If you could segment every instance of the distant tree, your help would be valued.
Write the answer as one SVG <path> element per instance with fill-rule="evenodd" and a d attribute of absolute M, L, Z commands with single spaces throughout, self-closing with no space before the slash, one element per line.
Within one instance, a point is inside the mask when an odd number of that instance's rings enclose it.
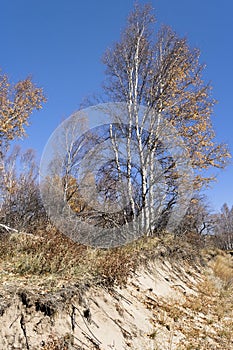
<path fill-rule="evenodd" d="M 212 235 L 214 231 L 214 224 L 215 226 L 214 217 L 208 205 L 206 198 L 203 196 L 197 195 L 191 199 L 189 206 L 179 226 L 177 227 L 176 234 L 181 235 L 189 233 L 193 233 L 197 235 Z"/>
<path fill-rule="evenodd" d="M 27 150 L 26 152 L 22 153 L 19 146 L 15 146 L 7 158 L 5 158 L 4 167 L 1 172 L 0 189 L 0 231 L 14 230 L 19 231 L 32 232 L 40 226 L 46 219 L 45 211 L 44 211 L 40 197 L 39 188 L 37 179 L 38 173 L 38 169 L 35 162 L 34 153 L 32 150 Z"/>
<path fill-rule="evenodd" d="M 233 205 L 230 209 L 226 203 L 222 206 L 220 213 L 215 214 L 215 229 L 214 231 L 217 244 L 220 248 L 228 250 L 233 250 Z"/>

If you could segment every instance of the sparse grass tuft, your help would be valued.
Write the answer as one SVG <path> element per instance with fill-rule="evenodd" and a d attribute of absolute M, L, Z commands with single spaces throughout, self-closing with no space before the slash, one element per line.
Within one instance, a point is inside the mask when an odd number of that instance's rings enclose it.
<path fill-rule="evenodd" d="M 232 287 L 233 285 L 233 260 L 231 256 L 226 254 L 222 255 L 218 255 L 212 264 L 213 274 L 221 280 L 223 284 L 223 288 L 226 290 Z"/>

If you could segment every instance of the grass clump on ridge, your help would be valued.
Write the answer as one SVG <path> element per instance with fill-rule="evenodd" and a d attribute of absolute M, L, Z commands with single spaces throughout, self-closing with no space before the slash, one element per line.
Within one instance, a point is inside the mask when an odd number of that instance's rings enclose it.
<path fill-rule="evenodd" d="M 67 237 L 58 232 L 55 228 L 40 230 L 35 235 L 19 234 L 14 234 L 5 236 L 0 239 L 0 265 L 3 272 L 0 276 L 2 280 L 7 277 L 8 280 L 18 278 L 37 279 L 42 284 L 50 278 L 56 286 L 56 280 L 62 281 L 75 281 L 96 283 L 108 286 L 115 284 L 121 285 L 126 284 L 128 278 L 137 269 L 139 265 L 144 265 L 158 257 L 178 260 L 180 259 L 195 262 L 197 255 L 196 247 L 186 240 L 168 234 L 164 234 L 159 237 L 143 237 L 122 247 L 107 249 L 99 249 L 85 246 L 74 242 Z"/>

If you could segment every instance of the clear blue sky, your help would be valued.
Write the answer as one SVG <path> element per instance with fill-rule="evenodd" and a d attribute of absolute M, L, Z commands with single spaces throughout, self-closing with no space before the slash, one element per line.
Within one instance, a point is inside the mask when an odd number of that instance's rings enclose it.
<path fill-rule="evenodd" d="M 0 17 L 1 51 L 0 66 L 3 72 L 7 73 L 14 82 L 31 74 L 35 82 L 44 88 L 48 101 L 41 113 L 35 113 L 32 119 L 32 125 L 28 130 L 29 136 L 23 146 L 36 149 L 39 158 L 48 138 L 59 123 L 78 108 L 83 98 L 88 95 L 99 90 L 104 77 L 104 68 L 101 62 L 101 57 L 107 47 L 114 41 L 118 40 L 120 32 L 124 26 L 126 17 L 133 6 L 134 0 L 42 0 L 38 1 L 26 0 L 0 0 Z M 233 118 L 232 114 L 233 50 L 233 23 L 232 19 L 233 3 L 229 0 L 216 1 L 210 0 L 151 0 L 159 23 L 168 24 L 181 35 L 187 36 L 191 45 L 201 48 L 201 61 L 207 64 L 205 79 L 212 82 L 214 96 L 219 102 L 215 109 L 213 121 L 218 141 L 224 141 L 228 143 L 233 154 Z M 224 201 L 233 206 L 233 165 L 218 174 L 218 181 L 208 193 L 210 201 L 215 208 L 220 208 Z"/>

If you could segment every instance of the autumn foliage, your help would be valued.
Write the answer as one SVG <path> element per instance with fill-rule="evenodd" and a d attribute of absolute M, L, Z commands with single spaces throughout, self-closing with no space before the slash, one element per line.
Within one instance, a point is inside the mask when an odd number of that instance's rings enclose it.
<path fill-rule="evenodd" d="M 0 75 L 0 219 L 1 229 L 11 229 L 16 230 L 29 229 L 32 231 L 32 224 L 34 221 L 34 226 L 39 224 L 38 219 L 41 215 L 43 211 L 41 206 L 37 181 L 38 170 L 35 161 L 34 152 L 31 150 L 22 153 L 19 147 L 15 146 L 10 149 L 11 142 L 26 135 L 26 128 L 29 124 L 30 118 L 34 110 L 42 109 L 42 105 L 46 100 L 42 88 L 38 88 L 29 77 L 14 84 L 10 83 L 7 75 Z"/>
<path fill-rule="evenodd" d="M 31 78 L 27 78 L 18 82 L 15 84 L 11 84 L 8 79 L 7 75 L 0 75 L 0 148 L 9 143 L 9 141 L 20 137 L 25 136 L 25 128 L 29 123 L 29 119 L 33 111 L 37 109 L 37 110 L 42 108 L 42 103 L 46 101 L 46 99 L 41 88 L 36 87 L 32 81 Z"/>
<path fill-rule="evenodd" d="M 205 82 L 203 78 L 204 65 L 200 61 L 200 50 L 190 47 L 186 38 L 180 37 L 168 26 L 162 26 L 156 33 L 154 25 L 156 21 L 150 5 L 142 5 L 136 4 L 128 19 L 127 24 L 121 35 L 120 40 L 111 47 L 107 49 L 103 58 L 106 69 L 105 93 L 110 100 L 125 102 L 133 112 L 138 111 L 139 105 L 146 106 L 147 112 L 153 111 L 156 118 L 150 122 L 151 127 L 149 131 L 156 134 L 156 125 L 164 120 L 172 124 L 177 130 L 185 143 L 191 163 L 196 175 L 194 183 L 195 187 L 199 188 L 215 178 L 210 173 L 206 174 L 206 170 L 215 167 L 224 169 L 230 156 L 228 148 L 225 144 L 216 142 L 215 135 L 211 119 L 213 108 L 216 102 L 212 96 L 210 84 Z M 135 117 L 133 121 L 136 126 L 138 122 Z M 139 129 L 145 127 L 141 122 Z"/>

